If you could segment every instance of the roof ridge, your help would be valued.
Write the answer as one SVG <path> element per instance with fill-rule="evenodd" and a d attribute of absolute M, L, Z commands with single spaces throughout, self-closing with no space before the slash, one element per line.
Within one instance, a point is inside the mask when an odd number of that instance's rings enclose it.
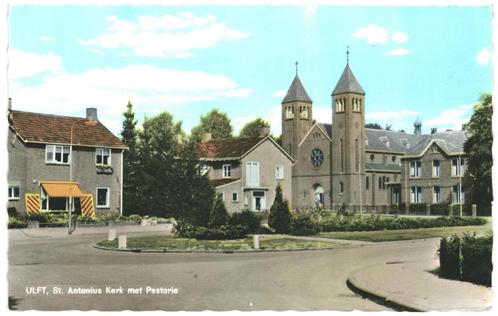
<path fill-rule="evenodd" d="M 61 115 L 44 113 L 28 111 L 16 110 L 11 109 L 10 112 L 24 113 L 28 114 L 37 115 L 43 116 L 68 118 L 77 119 L 88 119 L 85 117 L 77 116 Z"/>

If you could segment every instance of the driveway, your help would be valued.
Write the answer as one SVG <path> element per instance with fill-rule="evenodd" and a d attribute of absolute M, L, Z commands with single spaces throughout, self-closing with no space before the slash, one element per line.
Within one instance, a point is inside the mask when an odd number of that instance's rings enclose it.
<path fill-rule="evenodd" d="M 436 239 L 359 245 L 331 250 L 276 253 L 206 254 L 198 253 L 176 254 L 115 252 L 95 249 L 90 245 L 107 237 L 107 227 L 85 231 L 81 228 L 76 235 L 68 236 L 55 230 L 9 231 L 9 295 L 17 310 L 166 310 L 170 311 L 185 310 L 191 311 L 206 310 L 329 310 L 348 311 L 352 310 L 377 311 L 389 309 L 352 293 L 346 285 L 347 276 L 352 271 L 368 266 L 393 261 L 413 261 L 434 259 L 437 243 Z M 127 234 L 132 235 L 165 233 L 163 229 L 153 228 L 135 229 Z M 86 294 L 69 294 L 69 287 Z M 106 287 L 111 287 L 114 293 L 106 293 Z M 156 292 L 145 293 L 148 287 Z M 127 292 L 129 288 L 133 289 L 135 293 Z M 53 294 L 59 290 L 63 294 Z M 100 289 L 101 293 L 93 293 Z"/>

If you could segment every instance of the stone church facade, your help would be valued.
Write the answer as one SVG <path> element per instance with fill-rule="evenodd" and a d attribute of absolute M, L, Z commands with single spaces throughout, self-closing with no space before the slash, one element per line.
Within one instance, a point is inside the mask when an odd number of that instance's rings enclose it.
<path fill-rule="evenodd" d="M 327 209 L 336 209 L 344 204 L 354 210 L 385 209 L 402 204 L 461 204 L 465 202 L 462 181 L 465 160 L 463 150 L 463 145 L 468 136 L 466 131 L 450 131 L 438 132 L 434 129 L 427 135 L 422 134 L 421 123 L 417 120 L 414 124 L 414 134 L 378 129 L 365 128 L 366 94 L 353 73 L 348 62 L 331 95 L 332 107 L 332 124 L 323 124 L 313 119 L 313 103 L 297 73 L 290 86 L 282 102 L 282 146 L 295 160 L 292 171 L 292 208 L 309 208 L 319 205 Z"/>

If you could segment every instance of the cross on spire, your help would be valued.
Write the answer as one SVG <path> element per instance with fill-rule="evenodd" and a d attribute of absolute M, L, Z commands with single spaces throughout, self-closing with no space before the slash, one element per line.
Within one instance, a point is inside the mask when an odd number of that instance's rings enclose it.
<path fill-rule="evenodd" d="M 296 60 L 295 65 L 296 71 L 296 75 L 298 75 L 298 63 Z"/>
<path fill-rule="evenodd" d="M 349 57 L 350 51 L 349 50 L 349 46 L 347 46 L 347 52 L 346 50 L 347 60 L 347 64 L 349 64 Z"/>

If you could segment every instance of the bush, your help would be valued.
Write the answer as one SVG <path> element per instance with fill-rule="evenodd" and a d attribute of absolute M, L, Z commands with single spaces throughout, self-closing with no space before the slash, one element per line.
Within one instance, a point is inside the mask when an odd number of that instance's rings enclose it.
<path fill-rule="evenodd" d="M 288 202 L 285 200 L 283 200 L 282 191 L 280 185 L 277 185 L 275 199 L 272 206 L 271 206 L 269 215 L 268 220 L 268 224 L 271 228 L 275 230 L 276 233 L 281 233 L 286 234 L 290 231 L 291 216 L 289 211 Z"/>
<path fill-rule="evenodd" d="M 129 215 L 128 218 L 129 221 L 137 222 L 137 223 L 141 222 L 142 217 L 141 216 L 136 214 L 131 214 L 133 215 Z"/>
<path fill-rule="evenodd" d="M 216 195 L 209 216 L 209 224 L 208 224 L 210 228 L 217 228 L 226 225 L 229 217 L 223 201 L 220 195 Z"/>
<path fill-rule="evenodd" d="M 194 226 L 189 223 L 186 221 L 180 220 L 176 220 L 173 224 L 173 230 L 172 232 L 176 235 L 174 236 L 185 238 L 194 238 L 195 230 Z"/>
<path fill-rule="evenodd" d="M 244 226 L 247 228 L 246 233 L 250 234 L 251 233 L 256 233 L 258 229 L 260 226 L 261 222 L 256 213 L 250 210 L 246 209 L 246 210 L 232 214 L 228 220 L 228 224 L 234 226 L 241 225 L 239 226 Z"/>
<path fill-rule="evenodd" d="M 193 238 L 200 240 L 225 240 L 242 239 L 247 237 L 245 233 L 248 227 L 238 225 L 236 226 L 221 226 L 217 228 L 213 228 L 199 227 L 194 230 Z"/>
<path fill-rule="evenodd" d="M 461 263 L 462 271 L 462 279 L 471 282 L 488 286 L 491 286 L 492 272 L 492 254 L 493 238 L 491 234 L 484 237 L 477 237 L 475 235 L 465 235 L 462 242 L 461 247 L 462 259 Z"/>
<path fill-rule="evenodd" d="M 310 215 L 306 214 L 300 214 L 293 217 L 291 223 L 290 230 L 290 234 L 295 235 L 313 235 L 318 233 L 319 229 L 318 225 L 313 222 Z"/>
<path fill-rule="evenodd" d="M 37 221 L 40 223 L 47 223 L 48 221 L 46 214 L 42 213 L 37 213 L 39 214 L 35 214 L 27 215 L 26 218 L 27 221 Z"/>
<path fill-rule="evenodd" d="M 456 236 L 452 237 L 442 238 L 440 242 L 440 247 L 438 251 L 440 264 L 440 272 L 442 277 L 450 278 L 455 279 L 460 279 L 461 274 L 460 257 L 460 238 Z"/>

